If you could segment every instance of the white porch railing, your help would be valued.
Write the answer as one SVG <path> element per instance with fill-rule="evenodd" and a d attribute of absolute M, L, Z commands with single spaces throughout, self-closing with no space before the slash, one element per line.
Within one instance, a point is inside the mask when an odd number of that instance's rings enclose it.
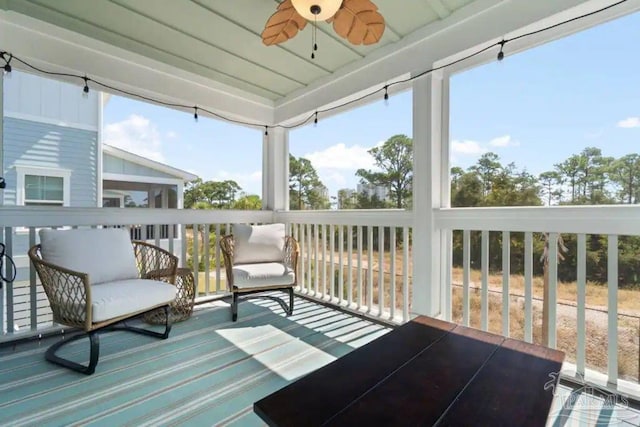
<path fill-rule="evenodd" d="M 531 342 L 535 341 L 566 351 L 568 369 L 580 379 L 586 379 L 638 397 L 640 317 L 640 302 L 637 311 L 620 311 L 618 295 L 618 236 L 640 236 L 640 206 L 598 206 L 592 207 L 515 208 L 472 208 L 442 209 L 435 212 L 436 226 L 451 239 L 452 233 L 458 233 L 455 241 L 462 244 L 462 273 L 456 278 L 452 270 L 446 271 L 447 282 L 443 290 L 446 317 L 450 320 Z M 607 283 L 601 287 L 606 290 L 606 305 L 597 307 L 587 304 L 587 239 L 593 235 L 605 236 L 607 244 Z M 559 240 L 561 236 L 576 239 L 576 284 L 560 284 L 558 280 Z M 541 262 L 540 253 L 534 254 L 534 240 L 544 239 L 545 233 L 548 241 L 548 292 L 534 297 L 534 265 Z M 523 286 L 516 286 L 511 270 L 513 237 L 523 244 L 523 271 L 514 272 L 522 276 Z M 479 239 L 480 265 L 471 266 L 471 238 Z M 489 256 L 499 256 L 502 267 L 497 276 L 489 275 Z M 576 297 L 566 300 L 558 300 L 559 286 L 572 288 Z M 500 242 L 496 253 L 489 254 L 490 235 Z M 479 277 L 472 281 L 472 270 L 479 270 Z M 545 297 L 547 301 L 548 312 L 543 311 Z M 542 318 L 546 313 L 548 322 Z"/>

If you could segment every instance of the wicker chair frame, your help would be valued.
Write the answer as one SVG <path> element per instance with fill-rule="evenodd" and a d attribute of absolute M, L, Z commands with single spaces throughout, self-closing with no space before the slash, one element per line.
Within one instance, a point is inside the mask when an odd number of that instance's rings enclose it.
<path fill-rule="evenodd" d="M 284 255 L 283 263 L 294 271 L 294 280 L 292 284 L 282 285 L 265 286 L 250 288 L 239 288 L 234 285 L 233 271 L 234 247 L 235 242 L 233 234 L 221 237 L 220 246 L 223 256 L 227 282 L 232 293 L 232 301 L 231 305 L 232 313 L 232 320 L 237 322 L 238 312 L 238 306 L 239 302 L 248 298 L 248 295 L 271 291 L 279 290 L 288 293 L 289 301 L 288 306 L 281 298 L 270 296 L 260 296 L 263 298 L 269 298 L 279 303 L 288 316 L 293 313 L 294 303 L 294 289 L 297 285 L 298 274 L 297 270 L 299 254 L 299 246 L 297 240 L 290 236 L 285 236 Z M 244 299 L 239 297 L 244 295 Z"/>
<path fill-rule="evenodd" d="M 145 310 L 129 313 L 125 315 L 99 322 L 92 322 L 92 302 L 91 287 L 88 274 L 64 268 L 41 259 L 41 245 L 35 245 L 29 249 L 28 255 L 36 270 L 50 304 L 54 322 L 83 330 L 79 334 L 57 342 L 48 348 L 45 354 L 46 360 L 84 374 L 90 375 L 94 373 L 99 359 L 99 333 L 114 330 L 123 330 L 164 339 L 168 338 L 171 328 L 170 304 L 159 304 Z M 176 274 L 178 259 L 168 251 L 146 242 L 132 241 L 140 278 L 174 283 Z M 90 337 L 90 355 L 88 365 L 82 365 L 56 355 L 57 350 L 69 343 L 85 337 Z M 165 309 L 165 331 L 161 332 L 126 325 L 125 321 L 158 308 Z"/>

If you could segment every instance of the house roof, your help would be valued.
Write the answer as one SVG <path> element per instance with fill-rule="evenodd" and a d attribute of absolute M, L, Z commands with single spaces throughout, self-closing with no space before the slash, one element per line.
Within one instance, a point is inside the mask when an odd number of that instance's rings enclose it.
<path fill-rule="evenodd" d="M 89 2 L 82 0 L 0 0 L 0 47 L 49 70 L 86 75 L 116 87 L 169 102 L 201 106 L 229 118 L 259 124 L 291 123 L 322 107 L 352 97 L 358 92 L 386 84 L 399 76 L 418 73 L 432 67 L 434 63 L 488 43 L 495 43 L 526 28 L 533 29 L 586 13 L 613 2 L 601 0 L 373 0 L 386 20 L 386 29 L 380 43 L 368 46 L 354 46 L 337 36 L 328 23 L 318 23 L 318 51 L 315 59 L 311 59 L 311 24 L 291 40 L 276 46 L 263 46 L 260 35 L 266 21 L 275 10 L 280 0 L 96 0 Z M 640 9 L 640 0 L 629 0 L 603 14 L 546 32 L 526 41 L 540 43 L 586 26 Z M 509 55 L 523 46 L 523 40 L 509 46 Z M 483 60 L 494 59 L 498 49 L 487 53 Z"/>
<path fill-rule="evenodd" d="M 103 153 L 137 164 L 174 176 L 186 182 L 196 180 L 198 176 L 189 172 L 149 159 L 107 144 L 102 144 L 103 148 Z"/>

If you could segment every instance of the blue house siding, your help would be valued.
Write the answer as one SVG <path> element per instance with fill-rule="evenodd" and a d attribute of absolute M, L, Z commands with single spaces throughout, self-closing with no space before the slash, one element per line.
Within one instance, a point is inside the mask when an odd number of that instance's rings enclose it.
<path fill-rule="evenodd" d="M 108 173 L 149 177 L 167 178 L 176 179 L 176 175 L 172 175 L 141 165 L 122 159 L 113 156 L 105 153 L 103 157 L 103 172 Z"/>
<path fill-rule="evenodd" d="M 16 205 L 16 197 L 17 175 L 15 166 L 30 166 L 63 169 L 71 170 L 70 183 L 70 207 L 97 207 L 97 161 L 97 132 L 13 118 L 4 117 L 4 175 L 7 185 L 4 191 L 4 205 Z"/>

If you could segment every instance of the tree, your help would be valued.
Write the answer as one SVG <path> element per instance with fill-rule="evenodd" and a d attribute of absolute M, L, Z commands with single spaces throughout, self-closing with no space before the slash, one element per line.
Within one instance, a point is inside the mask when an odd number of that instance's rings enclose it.
<path fill-rule="evenodd" d="M 395 135 L 390 138 L 381 146 L 377 146 L 370 149 L 368 153 L 373 156 L 376 166 L 380 171 L 360 169 L 355 174 L 360 177 L 363 184 L 368 183 L 377 186 L 384 186 L 388 188 L 396 208 L 400 208 L 407 207 L 411 196 L 413 172 L 413 144 L 412 139 L 404 135 Z"/>
<path fill-rule="evenodd" d="M 615 160 L 612 164 L 610 175 L 613 181 L 620 187 L 618 193 L 619 200 L 623 203 L 632 204 L 640 202 L 640 155 L 636 153 L 626 155 L 619 159 Z"/>
<path fill-rule="evenodd" d="M 538 178 L 541 186 L 541 196 L 547 199 L 546 205 L 551 206 L 554 199 L 555 198 L 558 198 L 558 203 L 561 201 L 561 197 L 557 197 L 562 195 L 562 192 L 560 187 L 562 182 L 560 174 L 556 171 L 548 171 L 540 174 Z"/>
<path fill-rule="evenodd" d="M 503 168 L 496 153 L 489 152 L 482 155 L 479 159 L 476 165 L 471 167 L 470 170 L 476 172 L 483 186 L 483 196 L 487 196 L 491 191 L 497 172 Z"/>
<path fill-rule="evenodd" d="M 259 195 L 248 195 L 245 193 L 241 193 L 240 197 L 232 203 L 232 209 L 245 210 L 260 210 L 262 207 L 262 202 Z"/>
<path fill-rule="evenodd" d="M 185 208 L 195 208 L 197 205 L 202 206 L 202 202 L 208 204 L 209 208 L 226 209 L 230 208 L 238 192 L 241 191 L 241 187 L 233 180 L 217 181 L 208 181 L 204 182 L 199 178 L 188 183 L 184 193 L 184 204 Z"/>
<path fill-rule="evenodd" d="M 352 190 L 348 189 L 342 189 L 338 191 L 337 200 L 337 209 L 352 209 L 356 208 L 356 204 L 357 196 Z"/>
<path fill-rule="evenodd" d="M 301 157 L 297 158 L 290 154 L 289 157 L 289 180 L 290 208 L 300 210 L 305 208 L 312 209 L 326 209 L 329 205 L 329 201 L 325 194 L 326 187 L 321 182 L 316 171 L 309 160 Z"/>

